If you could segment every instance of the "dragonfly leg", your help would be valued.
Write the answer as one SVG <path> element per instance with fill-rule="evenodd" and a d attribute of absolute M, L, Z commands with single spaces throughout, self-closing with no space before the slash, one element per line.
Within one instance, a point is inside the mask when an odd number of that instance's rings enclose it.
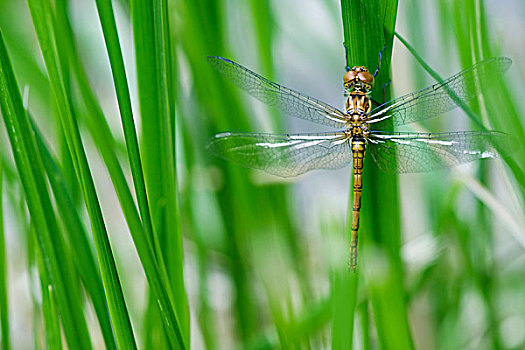
<path fill-rule="evenodd" d="M 383 105 L 386 101 L 386 89 L 391 83 L 391 79 L 390 81 L 386 83 L 382 86 L 383 100 Z"/>
<path fill-rule="evenodd" d="M 377 101 L 373 99 L 371 99 L 372 103 L 374 103 L 376 106 L 377 107 L 382 105 L 382 103 L 380 103 Z M 385 95 L 384 97 L 383 95 L 383 101 L 384 99 Z M 383 102 L 384 104 L 384 101 Z"/>
<path fill-rule="evenodd" d="M 380 70 L 382 59 L 382 54 L 385 50 L 387 47 L 387 45 L 385 45 L 381 51 L 379 53 L 379 58 L 378 67 L 375 72 L 373 76 L 376 77 Z"/>
<path fill-rule="evenodd" d="M 348 48 L 345 41 L 344 43 L 343 41 L 343 45 L 345 50 L 345 60 L 346 62 L 345 69 L 347 72 L 351 70 L 351 68 L 348 63 Z"/>

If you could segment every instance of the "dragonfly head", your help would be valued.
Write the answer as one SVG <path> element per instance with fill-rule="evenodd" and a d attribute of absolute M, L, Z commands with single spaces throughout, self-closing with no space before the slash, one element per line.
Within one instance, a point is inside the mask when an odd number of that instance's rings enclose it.
<path fill-rule="evenodd" d="M 343 84 L 346 89 L 352 91 L 361 91 L 368 92 L 374 85 L 374 76 L 370 73 L 366 67 L 362 66 L 354 66 L 352 69 L 345 73 L 343 77 Z"/>

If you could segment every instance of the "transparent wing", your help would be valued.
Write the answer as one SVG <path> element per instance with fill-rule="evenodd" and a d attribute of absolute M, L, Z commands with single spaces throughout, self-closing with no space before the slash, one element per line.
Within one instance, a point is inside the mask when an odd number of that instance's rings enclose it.
<path fill-rule="evenodd" d="M 346 165 L 352 160 L 352 154 L 348 143 L 348 139 L 344 132 L 305 134 L 273 134 L 251 133 L 228 133 L 216 134 L 207 147 L 215 155 L 246 167 L 259 169 L 278 176 L 287 177 L 297 176 L 313 169 L 336 169 Z"/>
<path fill-rule="evenodd" d="M 371 133 L 368 139 L 370 152 L 373 158 L 381 170 L 388 173 L 415 173 L 455 166 L 459 164 L 483 158 L 494 158 L 499 156 L 498 151 L 505 155 L 509 153 L 511 145 L 510 135 L 495 131 L 474 131 L 439 133 L 411 133 L 407 132 L 389 133 L 376 131 Z"/>
<path fill-rule="evenodd" d="M 300 93 L 271 81 L 230 60 L 220 57 L 212 56 L 208 58 L 208 62 L 224 76 L 236 85 L 264 103 L 277 108 L 289 115 L 327 126 L 339 128 L 344 127 L 345 123 L 344 113 L 336 108 L 318 100 Z"/>
<path fill-rule="evenodd" d="M 420 90 L 395 99 L 376 108 L 371 112 L 370 123 L 374 124 L 370 127 L 376 130 L 387 130 L 388 127 L 403 125 L 433 117 L 451 110 L 463 103 L 477 96 L 480 92 L 482 88 L 490 88 L 491 81 L 497 78 L 509 69 L 512 62 L 509 58 L 503 57 L 496 57 L 478 63 L 471 67 L 441 82 Z"/>

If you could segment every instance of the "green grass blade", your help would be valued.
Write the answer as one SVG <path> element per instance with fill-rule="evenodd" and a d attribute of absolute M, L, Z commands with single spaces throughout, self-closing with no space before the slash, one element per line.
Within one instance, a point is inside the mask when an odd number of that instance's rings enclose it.
<path fill-rule="evenodd" d="M 0 162 L 0 332 L 2 349 L 10 349 L 10 335 L 8 299 L 7 290 L 8 292 L 7 259 L 4 225 L 4 210 L 3 201 L 4 185 L 3 166 Z"/>
<path fill-rule="evenodd" d="M 154 236 L 153 229 L 144 179 L 143 170 L 132 112 L 129 92 L 119 40 L 111 2 L 101 1 L 97 1 L 97 7 L 112 68 L 113 76 L 121 113 L 121 118 L 125 136 L 134 184 L 135 190 L 143 224 L 150 246 L 153 246 L 153 242 L 158 242 Z M 178 320 L 170 311 L 168 319 L 164 314 L 162 320 L 168 324 L 174 325 L 177 333 L 182 333 L 179 329 L 180 325 Z M 165 272 L 164 264 L 162 256 L 157 256 L 157 265 Z M 171 311 L 172 306 L 164 302 L 162 309 Z M 168 281 L 167 274 L 163 271 L 164 281 Z M 184 284 L 183 282 L 178 286 L 182 285 L 182 291 L 184 291 Z M 186 304 L 184 293 L 183 305 Z M 154 290 L 154 294 L 158 295 L 160 293 Z M 153 307 L 157 307 L 156 303 L 152 303 Z M 180 286 L 175 289 L 180 292 Z M 136 249 L 141 249 L 139 245 Z M 190 340 L 186 338 L 186 343 Z"/>
<path fill-rule="evenodd" d="M 56 302 L 56 294 L 52 288 L 50 288 L 50 280 L 45 265 L 44 257 L 40 249 L 35 249 L 37 263 L 40 280 L 40 285 L 42 297 L 42 313 L 44 321 L 45 331 L 45 340 L 47 349 L 62 349 L 62 343 L 59 318 Z M 37 240 L 36 232 L 34 224 L 30 224 L 30 238 L 33 242 Z"/>
<path fill-rule="evenodd" d="M 298 316 L 294 322 L 295 333 L 297 333 L 295 339 L 302 341 L 306 344 L 311 335 L 323 330 L 323 327 L 330 321 L 330 306 L 333 302 L 328 298 L 310 302 Z M 276 330 L 272 327 L 251 338 L 241 349 L 252 350 L 273 349 L 280 348 L 279 338 L 275 334 Z M 317 348 L 315 346 L 311 346 L 312 350 Z M 300 343 L 296 343 L 292 345 L 297 345 Z M 334 346 L 332 349 L 336 349 Z M 308 346 L 303 347 L 308 348 Z"/>
<path fill-rule="evenodd" d="M 158 106 L 160 112 L 159 127 L 161 133 L 159 139 L 162 152 L 162 164 L 164 164 L 163 181 L 163 190 L 166 203 L 162 218 L 166 233 L 166 238 L 170 244 L 165 249 L 167 271 L 171 277 L 171 283 L 173 295 L 186 344 L 189 344 L 189 308 L 184 284 L 183 265 L 183 259 L 184 255 L 182 243 L 182 232 L 180 228 L 177 180 L 176 169 L 175 136 L 175 103 L 173 99 L 173 90 L 170 85 L 174 83 L 173 79 L 174 73 L 169 24 L 168 0 L 155 0 L 153 4 L 153 20 L 157 52 L 155 56 L 158 75 L 158 91 L 159 95 Z M 158 244 L 163 244 L 159 236 Z M 156 249 L 160 251 L 161 245 Z"/>
<path fill-rule="evenodd" d="M 134 43 L 140 116 L 142 120 L 140 133 L 141 137 L 141 145 L 142 163 L 154 229 L 154 235 L 151 240 L 157 261 L 164 262 L 165 250 L 159 250 L 159 246 L 166 241 L 166 232 L 163 217 L 166 202 L 162 188 L 163 175 L 156 169 L 163 168 L 162 146 L 159 140 L 164 133 L 160 128 L 162 113 L 159 104 L 161 98 L 157 81 L 158 73 L 157 58 L 155 54 L 157 39 L 155 32 L 153 14 L 153 2 L 137 0 L 132 0 L 130 4 Z M 151 347 L 162 347 L 166 342 L 165 337 L 171 335 L 166 333 L 159 327 L 160 323 L 155 311 L 146 310 L 147 322 L 159 331 L 157 337 L 152 337 L 148 339 L 158 339 L 158 344 L 146 344 Z M 153 307 L 154 303 L 151 298 L 148 303 L 148 307 Z M 183 336 L 181 331 L 178 341 L 182 343 Z M 146 331 L 152 328 L 146 327 Z M 173 342 L 171 346 L 176 346 Z"/>
<path fill-rule="evenodd" d="M 360 251 L 365 251 L 364 257 L 358 262 L 358 268 L 365 272 L 368 283 L 376 328 L 381 348 L 388 349 L 409 349 L 413 348 L 408 321 L 403 285 L 403 270 L 400 255 L 401 242 L 399 202 L 396 176 L 387 175 L 380 172 L 368 156 L 363 171 L 363 203 L 361 211 L 362 218 Z M 397 6 L 386 1 L 378 1 L 342 0 L 344 37 L 348 50 L 348 65 L 365 65 L 373 72 L 377 66 L 378 54 L 386 44 L 382 57 L 381 69 L 376 78 L 375 88 L 372 97 L 379 102 L 383 99 L 381 87 L 390 80 L 390 63 Z M 367 258 L 366 251 L 376 251 L 378 255 L 373 261 L 371 255 Z M 388 88 L 385 96 L 388 101 L 390 95 Z M 378 261 L 384 261 L 383 267 Z M 381 276 L 378 280 L 377 275 Z"/>
<path fill-rule="evenodd" d="M 35 139 L 43 161 L 54 196 L 57 203 L 57 207 L 66 229 L 66 236 L 72 249 L 75 253 L 75 258 L 73 262 L 92 301 L 100 324 L 105 343 L 106 349 L 116 349 L 116 345 L 109 316 L 109 312 L 101 279 L 96 260 L 90 248 L 91 246 L 86 231 L 77 211 L 72 209 L 75 207 L 67 186 L 65 179 L 49 150 L 42 138 L 40 132 L 35 125 L 34 121 L 30 119 L 35 135 Z"/>
<path fill-rule="evenodd" d="M 155 185 L 161 189 L 163 196 L 152 201 L 152 203 L 163 203 L 156 211 L 157 234 L 154 242 L 158 260 L 165 278 L 170 285 L 173 294 L 172 299 L 178 316 L 180 331 L 184 339 L 184 344 L 189 344 L 189 309 L 184 282 L 183 267 L 183 259 L 182 232 L 180 228 L 179 212 L 177 194 L 176 156 L 175 149 L 175 105 L 174 94 L 176 83 L 173 79 L 174 73 L 174 63 L 170 40 L 170 30 L 168 10 L 168 3 L 164 0 L 157 0 L 152 3 L 152 28 L 142 27 L 147 31 L 153 29 L 154 37 L 155 52 L 148 56 L 143 57 L 144 61 L 150 60 L 150 64 L 154 64 L 158 75 L 156 79 L 157 84 L 155 88 L 158 95 L 157 107 L 160 114 L 158 119 L 152 120 L 156 125 L 152 125 L 148 130 L 158 129 L 159 135 L 147 134 L 144 128 L 142 137 L 155 140 L 161 153 L 156 155 L 161 163 L 164 170 L 161 174 L 162 182 Z M 155 319 L 157 312 L 149 312 L 149 317 Z M 140 41 L 134 44 L 143 45 Z M 151 306 L 155 304 L 152 299 Z M 162 346 L 161 342 L 156 346 Z"/>
<path fill-rule="evenodd" d="M 58 147 L 59 151 L 57 153 L 62 170 L 63 177 L 66 180 L 69 191 L 74 203 L 79 206 L 81 202 L 81 189 L 76 174 L 71 153 L 69 150 L 65 134 L 63 130 L 60 126 L 60 122 L 55 109 L 54 114 L 56 126 L 58 134 Z M 63 35 L 67 35 L 67 31 L 64 29 L 70 27 L 70 22 L 67 15 L 70 11 L 70 2 L 66 1 L 61 1 L 56 4 L 56 27 L 61 29 L 56 32 L 56 34 L 60 42 Z M 72 88 L 69 64 L 69 60 L 67 59 L 67 55 L 60 55 L 61 70 L 64 75 L 63 79 L 65 83 L 66 92 L 70 97 L 72 94 Z"/>
<path fill-rule="evenodd" d="M 150 239 L 152 239 L 153 235 L 151 219 L 142 169 L 142 166 L 132 110 L 128 84 L 117 30 L 113 11 L 112 2 L 97 0 L 96 2 L 100 21 L 102 26 L 105 41 L 116 91 L 124 134 L 128 153 L 135 191 L 143 225 Z"/>
<path fill-rule="evenodd" d="M 137 348 L 123 295 L 101 210 L 78 128 L 77 121 L 73 116 L 60 67 L 55 35 L 55 24 L 50 4 L 37 0 L 30 0 L 29 4 L 33 21 L 51 83 L 51 89 L 57 106 L 59 115 L 66 137 L 85 200 L 88 213 L 90 217 L 94 239 L 111 316 L 118 345 L 122 348 Z"/>
<path fill-rule="evenodd" d="M 155 259 L 151 245 L 142 223 L 115 151 L 117 146 L 112 135 L 99 103 L 90 87 L 85 70 L 81 64 L 79 55 L 74 44 L 71 28 L 63 28 L 63 33 L 61 45 L 68 53 L 73 74 L 77 82 L 84 105 L 89 113 L 85 121 L 96 145 L 103 158 L 115 188 L 125 218 L 129 228 L 136 248 L 155 299 L 154 305 L 160 304 L 162 313 L 162 319 L 169 332 L 173 336 L 172 340 L 176 343 L 175 336 L 178 322 L 169 298 L 169 285 L 163 281 L 163 277 Z"/>
<path fill-rule="evenodd" d="M 64 177 L 67 181 L 71 194 L 75 201 L 74 203 L 78 206 L 81 202 L 81 190 L 80 185 L 76 176 L 74 165 L 71 152 L 69 150 L 65 133 L 63 129 L 60 125 L 60 119 L 58 118 L 56 108 L 53 113 L 54 121 L 58 135 L 57 139 L 59 162 L 61 164 Z M 61 1 L 56 3 L 55 9 L 56 17 L 56 23 L 55 27 L 60 29 L 56 31 L 55 35 L 59 38 L 65 34 L 63 28 L 69 27 L 70 24 L 66 14 L 70 12 L 70 3 L 67 1 Z M 69 63 L 66 55 L 60 55 L 59 58 L 60 69 L 63 75 L 65 93 L 71 98 L 72 94 L 72 88 Z"/>
<path fill-rule="evenodd" d="M 496 280 L 497 270 L 494 257 L 495 253 L 494 245 L 490 244 L 480 249 L 478 242 L 491 242 L 495 241 L 494 232 L 488 228 L 493 226 L 492 220 L 499 215 L 492 215 L 486 208 L 483 202 L 478 201 L 475 220 L 478 224 L 476 228 L 472 225 L 458 223 L 457 227 L 463 226 L 470 229 L 465 230 L 465 234 L 460 235 L 460 241 L 468 243 L 461 245 L 466 262 L 465 265 L 469 267 L 468 271 L 478 290 L 482 300 L 489 328 L 487 334 L 493 349 L 502 349 L 502 337 L 498 323 L 498 306 L 492 296 L 495 291 L 494 287 Z M 456 46 L 460 48 L 461 60 L 469 65 L 473 64 L 485 58 L 491 58 L 491 51 L 482 2 L 475 0 L 467 0 L 464 5 L 467 12 L 462 16 L 469 24 L 467 37 L 471 39 L 469 43 L 457 42 Z M 485 103 L 490 114 L 484 121 L 492 125 L 489 121 L 500 118 L 491 117 L 499 114 L 500 105 L 491 98 L 494 94 L 484 93 Z M 480 179 L 487 186 L 491 168 L 487 163 L 482 162 L 478 171 Z M 503 83 L 496 78 L 491 84 L 499 85 L 499 93 L 504 92 Z M 476 99 L 473 104 L 476 112 L 481 115 L 482 110 L 480 104 Z M 459 23 L 461 17 L 455 16 L 456 22 Z"/>
<path fill-rule="evenodd" d="M 363 300 L 358 306 L 358 311 L 360 319 L 361 330 L 360 337 L 363 346 L 362 348 L 366 350 L 371 349 L 370 325 L 369 308 L 369 304 L 368 299 Z"/>
<path fill-rule="evenodd" d="M 332 349 L 344 349 L 352 348 L 354 331 L 354 322 L 357 299 L 357 294 L 358 274 L 349 272 L 344 263 L 340 268 L 333 272 L 331 287 L 332 299 L 333 304 L 332 309 Z M 347 245 L 349 245 L 349 240 L 346 240 Z"/>
<path fill-rule="evenodd" d="M 161 172 L 157 171 L 159 166 L 163 162 L 159 158 L 162 153 L 158 138 L 161 133 L 160 124 L 161 112 L 158 105 L 160 99 L 157 82 L 158 70 L 155 53 L 156 45 L 153 23 L 153 2 L 134 0 L 131 4 L 131 10 L 135 47 L 140 113 L 143 119 L 141 132 L 142 140 L 143 167 L 150 208 L 155 222 L 155 226 L 159 225 L 158 218 L 161 209 L 159 199 L 163 197 L 161 186 L 162 179 Z M 165 232 L 155 232 L 161 237 Z M 149 140 L 148 136 L 154 136 L 156 137 Z"/>
<path fill-rule="evenodd" d="M 36 291 L 36 271 L 38 271 L 38 266 L 35 266 L 36 254 L 35 250 L 37 249 L 38 242 L 36 242 L 37 237 L 33 237 L 29 235 L 29 227 L 23 231 L 26 232 L 26 253 L 28 259 L 29 277 L 29 282 L 31 293 L 32 311 L 34 314 L 32 325 L 33 346 L 35 350 L 41 348 L 39 340 L 40 334 L 42 334 L 42 307 L 37 300 Z M 18 200 L 17 204 L 19 223 L 26 223 L 27 219 L 23 216 L 27 214 L 20 209 L 25 209 L 25 202 Z"/>
<path fill-rule="evenodd" d="M 66 339 L 71 348 L 82 349 L 91 349 L 91 344 L 85 320 L 82 313 L 82 305 L 69 263 L 62 263 L 69 260 L 65 258 L 63 243 L 60 238 L 58 227 L 45 180 L 45 173 L 23 106 L 18 88 L 4 42 L 3 36 L 0 31 L 0 103 L 3 117 L 11 144 L 17 167 L 24 189 L 30 214 L 35 226 L 39 228 L 37 232 L 39 245 L 46 263 L 46 270 L 50 277 L 51 288 L 55 289 L 57 302 Z"/>
<path fill-rule="evenodd" d="M 141 149 L 143 157 L 143 166 L 150 208 L 154 225 L 156 254 L 160 267 L 165 260 L 170 278 L 174 306 L 180 323 L 176 323 L 177 339 L 180 348 L 185 348 L 189 340 L 189 309 L 184 285 L 182 235 L 179 227 L 174 146 L 174 104 L 169 101 L 168 80 L 172 75 L 170 71 L 172 62 L 169 41 L 167 2 L 158 0 L 153 2 L 135 0 L 131 2 L 131 9 L 137 70 L 139 105 L 142 118 L 142 140 Z M 171 339 L 172 346 L 176 346 Z M 168 332 L 169 337 L 174 336 Z"/>

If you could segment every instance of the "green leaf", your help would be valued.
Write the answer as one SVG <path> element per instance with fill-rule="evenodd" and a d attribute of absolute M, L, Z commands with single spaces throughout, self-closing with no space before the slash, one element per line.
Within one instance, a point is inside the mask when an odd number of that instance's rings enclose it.
<path fill-rule="evenodd" d="M 43 140 L 40 132 L 32 119 L 30 119 L 38 148 L 41 155 L 54 196 L 57 203 L 57 207 L 66 230 L 65 234 L 71 248 L 75 253 L 75 259 L 73 259 L 73 263 L 79 274 L 86 289 L 92 300 L 100 325 L 104 337 L 106 348 L 115 350 L 116 346 L 109 315 L 109 311 L 98 266 L 95 261 L 95 258 L 91 250 L 91 245 L 78 212 L 74 210 L 75 206 L 67 187 L 64 177 Z"/>
<path fill-rule="evenodd" d="M 399 202 L 396 176 L 388 175 L 381 172 L 367 156 L 363 170 L 363 192 L 361 213 L 360 244 L 361 258 L 357 268 L 364 272 L 370 294 L 376 328 L 380 345 L 384 349 L 413 349 L 406 309 L 403 282 L 403 270 L 400 256 L 401 242 Z M 381 87 L 390 81 L 390 59 L 392 51 L 395 20 L 397 13 L 397 1 L 393 2 L 386 1 L 342 0 L 343 27 L 349 65 L 365 65 L 373 72 L 378 65 L 379 53 L 385 46 L 386 50 L 382 53 L 381 69 L 376 77 L 376 87 L 371 96 L 377 101 L 383 101 Z M 391 97 L 388 87 L 385 91 L 386 101 Z M 349 296 L 356 293 L 348 290 Z M 347 221 L 351 221 L 351 211 Z M 354 317 L 352 312 L 348 317 Z"/>
<path fill-rule="evenodd" d="M 148 201 L 153 223 L 153 242 L 158 265 L 165 282 L 169 280 L 172 293 L 172 304 L 176 311 L 176 322 L 169 322 L 170 328 L 166 333 L 172 346 L 176 346 L 174 335 L 180 348 L 186 348 L 189 343 L 189 308 L 184 284 L 182 235 L 180 228 L 177 198 L 177 183 L 175 163 L 175 107 L 168 87 L 173 77 L 167 2 L 162 0 L 152 2 L 133 0 L 131 4 L 137 74 L 140 115 L 142 116 L 141 145 L 145 182 L 148 195 Z"/>
<path fill-rule="evenodd" d="M 3 166 L 0 162 L 0 332 L 2 349 L 10 349 L 9 318 L 8 297 L 7 293 L 8 289 L 7 262 L 7 257 L 4 224 L 4 208 L 3 201 L 4 185 Z"/>
<path fill-rule="evenodd" d="M 25 193 L 30 214 L 35 226 L 38 227 L 37 233 L 38 241 L 45 262 L 46 272 L 49 276 L 50 286 L 55 291 L 57 304 L 60 314 L 65 336 L 69 346 L 78 349 L 91 349 L 91 344 L 85 320 L 82 313 L 82 305 L 70 265 L 62 262 L 69 260 L 66 256 L 46 184 L 45 173 L 22 102 L 18 88 L 4 42 L 3 36 L 0 31 L 0 105 L 19 174 Z"/>
<path fill-rule="evenodd" d="M 144 227 L 150 239 L 152 239 L 153 231 L 150 214 L 142 169 L 142 164 L 139 151 L 138 142 L 132 110 L 128 84 L 114 15 L 113 11 L 112 2 L 97 0 L 96 3 L 111 66 L 115 85 L 121 118 L 134 184 L 135 191 Z"/>
<path fill-rule="evenodd" d="M 69 98 L 65 86 L 64 77 L 61 70 L 59 53 L 56 44 L 54 15 L 49 4 L 40 0 L 29 0 L 29 5 L 37 35 L 51 83 L 51 90 L 57 106 L 59 118 L 66 137 L 67 143 L 71 153 L 74 165 L 82 190 L 90 220 L 105 290 L 108 300 L 108 305 L 114 328 L 116 340 L 120 348 L 136 348 L 134 336 L 123 296 L 118 274 L 116 268 L 101 210 L 78 128 L 77 122 L 73 115 Z"/>
<path fill-rule="evenodd" d="M 70 65 L 73 75 L 77 81 L 83 103 L 89 115 L 84 119 L 95 143 L 103 158 L 113 183 L 140 259 L 154 296 L 160 305 L 162 313 L 162 319 L 170 333 L 172 340 L 176 342 L 175 337 L 178 322 L 169 298 L 169 286 L 166 281 L 166 277 L 161 276 L 161 270 L 154 257 L 151 243 L 146 233 L 147 225 L 143 226 L 115 150 L 117 146 L 112 135 L 99 103 L 90 87 L 84 67 L 80 64 L 80 58 L 75 46 L 72 31 L 69 26 L 65 26 L 62 30 L 60 46 L 64 49 L 70 59 Z M 121 70 L 115 76 L 115 83 L 120 95 L 127 95 L 127 89 L 123 67 L 119 62 L 119 52 L 115 52 L 119 46 L 114 44 L 115 36 L 112 31 L 116 30 L 112 25 L 113 21 L 106 18 L 102 21 L 104 32 L 109 32 L 107 40 L 110 56 L 116 56 L 111 61 L 114 65 L 113 70 Z M 108 3 L 102 3 L 100 17 L 112 16 L 111 8 L 107 9 Z M 126 96 L 120 98 L 122 106 L 126 104 Z M 154 301 L 154 306 L 157 307 L 157 301 Z M 123 113 L 127 113 L 125 105 Z M 131 116 L 125 115 L 123 119 Z"/>
<path fill-rule="evenodd" d="M 357 298 L 357 294 L 358 274 L 353 272 L 348 271 L 346 264 L 342 264 L 342 266 L 334 271 L 332 279 L 331 288 L 333 306 L 332 307 L 332 349 L 344 349 L 352 348 L 354 329 L 354 316 L 356 308 Z M 349 246 L 349 240 L 346 240 L 347 245 Z"/>
<path fill-rule="evenodd" d="M 36 249 L 35 252 L 37 256 L 37 264 L 39 273 L 42 298 L 42 312 L 44 320 L 46 347 L 49 349 L 55 349 L 59 350 L 62 349 L 62 343 L 59 318 L 56 302 L 56 294 L 53 288 L 50 288 L 51 282 L 45 267 L 45 262 L 41 249 Z M 37 238 L 34 224 L 30 224 L 30 239 L 36 241 Z"/>

